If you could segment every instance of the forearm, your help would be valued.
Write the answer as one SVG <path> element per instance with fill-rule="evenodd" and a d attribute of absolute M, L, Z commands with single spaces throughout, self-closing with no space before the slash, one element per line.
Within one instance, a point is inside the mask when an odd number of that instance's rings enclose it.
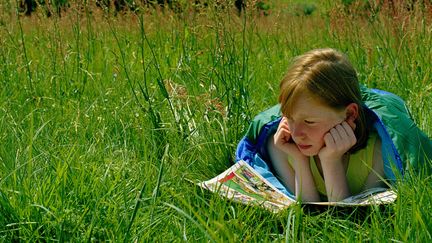
<path fill-rule="evenodd" d="M 276 148 L 274 145 L 273 139 L 270 139 L 268 143 L 267 142 L 267 147 L 271 162 L 275 170 L 276 174 L 281 181 L 284 185 L 286 187 L 292 192 L 294 193 L 295 191 L 295 173 L 288 160 L 288 155 L 282 151 Z"/>
<path fill-rule="evenodd" d="M 344 199 L 350 196 L 350 192 L 348 186 L 347 180 L 344 167 L 342 163 L 342 159 L 336 161 L 322 161 L 323 173 L 328 200 L 329 201 L 339 201 Z"/>
<path fill-rule="evenodd" d="M 310 169 L 309 161 L 297 161 L 296 165 L 294 165 L 295 175 L 296 196 L 298 200 L 301 200 L 305 202 L 314 202 L 321 201 Z"/>

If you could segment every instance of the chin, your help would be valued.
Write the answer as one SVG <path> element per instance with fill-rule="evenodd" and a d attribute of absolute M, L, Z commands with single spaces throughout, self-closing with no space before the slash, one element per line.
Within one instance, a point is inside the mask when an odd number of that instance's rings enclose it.
<path fill-rule="evenodd" d="M 301 152 L 303 155 L 311 157 L 314 156 L 318 155 L 319 151 L 318 149 L 318 151 L 314 150 L 307 150 L 305 151 L 301 151 Z"/>

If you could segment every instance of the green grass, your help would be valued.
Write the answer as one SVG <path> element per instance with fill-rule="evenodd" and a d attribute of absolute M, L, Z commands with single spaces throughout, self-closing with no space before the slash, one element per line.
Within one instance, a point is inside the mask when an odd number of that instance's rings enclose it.
<path fill-rule="evenodd" d="M 250 207 L 227 201 L 200 189 L 187 180 L 206 180 L 225 170 L 232 162 L 236 145 L 254 115 L 277 102 L 279 81 L 293 56 L 316 47 L 334 47 L 347 53 L 358 70 L 361 81 L 371 87 L 391 91 L 405 99 L 417 123 L 427 134 L 432 135 L 431 91 L 432 35 L 431 15 L 420 11 L 411 12 L 403 11 L 397 17 L 384 12 L 368 18 L 356 13 L 347 14 L 340 6 L 328 3 L 320 4 L 310 17 L 289 12 L 290 2 L 274 1 L 269 17 L 250 12 L 242 16 L 210 9 L 202 12 L 166 13 L 151 11 L 147 13 L 107 16 L 95 9 L 76 10 L 72 8 L 61 17 L 46 18 L 41 15 L 17 18 L 10 3 L 1 5 L 0 30 L 0 241 L 139 241 L 349 241 L 398 241 L 431 242 L 432 216 L 432 182 L 427 176 L 411 177 L 397 184 L 399 199 L 392 206 L 351 209 L 318 209 L 296 206 L 276 215 L 259 208 Z"/>

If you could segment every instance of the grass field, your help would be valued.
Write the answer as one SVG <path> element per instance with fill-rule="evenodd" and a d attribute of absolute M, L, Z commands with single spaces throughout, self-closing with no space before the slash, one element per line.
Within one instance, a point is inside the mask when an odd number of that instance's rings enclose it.
<path fill-rule="evenodd" d="M 325 242 L 331 241 L 418 242 L 432 242 L 432 182 L 427 176 L 413 176 L 397 183 L 398 201 L 390 206 L 347 210 L 331 208 L 322 209 L 294 206 L 280 214 L 273 214 L 262 209 L 233 203 L 201 190 L 187 180 L 206 180 L 225 170 L 232 163 L 236 145 L 254 115 L 277 102 L 278 84 L 293 56 L 317 47 L 333 47 L 347 53 L 357 69 L 361 82 L 370 87 L 388 90 L 404 98 L 417 123 L 428 135 L 432 136 L 432 113 L 428 104 L 432 104 L 432 8 L 422 9 L 420 3 L 410 10 L 398 4 L 395 11 L 383 7 L 379 12 L 372 12 L 329 2 L 316 4 L 316 10 L 310 15 L 304 15 L 304 6 L 294 1 L 274 1 L 268 14 L 249 9 L 240 16 L 226 9 L 216 10 L 212 8 L 177 13 L 149 9 L 144 12 L 113 15 L 94 8 L 71 8 L 60 17 L 47 18 L 40 14 L 17 18 L 13 4 L 0 4 L 0 241 L 59 241 L 82 242 L 89 241 L 160 242 L 183 241 L 302 241 Z"/>

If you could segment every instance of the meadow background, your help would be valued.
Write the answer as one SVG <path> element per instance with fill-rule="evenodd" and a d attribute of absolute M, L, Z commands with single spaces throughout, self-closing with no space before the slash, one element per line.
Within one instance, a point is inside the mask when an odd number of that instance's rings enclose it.
<path fill-rule="evenodd" d="M 70 1 L 52 1 L 63 5 L 40 5 L 28 16 L 16 1 L 1 1 L 0 6 L 0 241 L 70 241 L 74 242 L 97 241 L 133 242 L 207 241 L 214 242 L 237 241 L 332 241 L 427 242 L 432 240 L 432 184 L 429 176 L 414 176 L 397 183 L 398 201 L 390 206 L 352 209 L 319 208 L 294 206 L 279 214 L 273 214 L 263 209 L 230 202 L 202 190 L 190 182 L 210 179 L 232 165 L 236 146 L 254 115 L 277 102 L 278 85 L 292 57 L 314 48 L 333 47 L 346 53 L 357 69 L 361 82 L 369 87 L 387 90 L 404 98 L 417 124 L 431 137 L 432 133 L 432 76 L 432 9 L 430 1 L 248 1 L 240 14 L 230 2 L 208 2 L 198 6 L 192 1 L 176 1 L 176 8 L 140 4 L 116 12 L 112 5 L 100 8 L 90 1 Z M 49 8 L 57 10 L 46 14 Z"/>

